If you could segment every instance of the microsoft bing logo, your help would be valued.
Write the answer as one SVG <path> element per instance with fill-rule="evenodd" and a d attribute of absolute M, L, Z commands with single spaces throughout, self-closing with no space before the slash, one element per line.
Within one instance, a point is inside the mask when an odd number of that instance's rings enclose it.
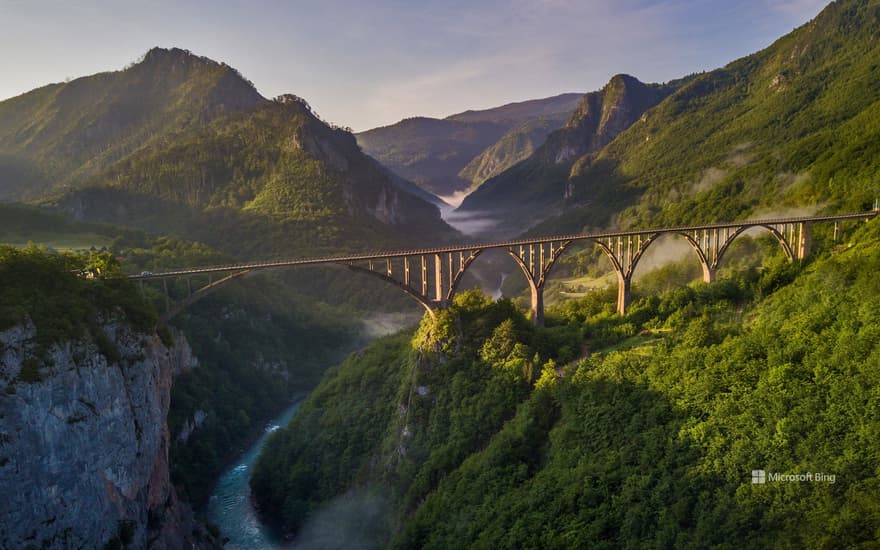
<path fill-rule="evenodd" d="M 765 470 L 752 470 L 751 475 L 751 484 L 766 484 L 766 475 Z"/>

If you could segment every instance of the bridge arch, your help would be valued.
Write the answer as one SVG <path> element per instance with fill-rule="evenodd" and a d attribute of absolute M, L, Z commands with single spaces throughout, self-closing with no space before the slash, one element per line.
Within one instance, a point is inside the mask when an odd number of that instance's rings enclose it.
<path fill-rule="evenodd" d="M 678 256 L 693 251 L 696 255 L 696 259 L 701 269 L 705 282 L 712 282 L 707 276 L 707 272 L 714 274 L 711 268 L 707 255 L 692 236 L 684 232 L 674 231 L 667 231 L 665 232 L 659 232 L 653 235 L 645 242 L 643 247 L 639 254 L 633 258 L 631 266 L 631 277 L 635 277 L 636 268 L 653 259 L 651 255 L 656 252 L 657 247 L 667 246 L 671 245 L 682 248 L 682 250 L 677 250 L 672 253 Z M 666 241 L 666 246 L 662 243 Z M 661 261 L 661 263 L 669 263 Z"/>
<path fill-rule="evenodd" d="M 484 251 L 484 249 L 478 249 L 474 251 L 466 258 L 462 261 L 461 266 L 452 278 L 446 300 L 447 302 L 451 302 L 455 295 L 466 271 L 473 263 Z"/>
<path fill-rule="evenodd" d="M 775 239 L 780 246 L 789 261 L 793 261 L 797 258 L 802 259 L 809 251 L 809 226 L 802 224 L 795 226 L 789 224 L 779 225 L 754 223 L 731 227 L 692 232 L 678 231 L 674 232 L 685 238 L 698 255 L 703 271 L 703 280 L 707 283 L 714 282 L 720 263 L 728 249 L 736 238 L 752 229 L 762 229 L 768 231 Z"/>
<path fill-rule="evenodd" d="M 550 240 L 546 242 L 532 243 L 525 245 L 507 247 L 507 253 L 519 267 L 526 279 L 530 289 L 532 318 L 537 325 L 543 326 L 544 322 L 543 289 L 550 272 L 558 259 L 568 246 L 572 243 L 573 239 L 566 239 L 562 240 Z"/>
<path fill-rule="evenodd" d="M 724 254 L 732 243 L 734 239 L 752 229 L 766 229 L 776 240 L 782 249 L 786 257 L 789 261 L 793 261 L 797 258 L 795 244 L 788 239 L 794 240 L 796 236 L 792 234 L 788 238 L 777 228 L 771 225 L 761 224 L 755 224 L 753 225 L 746 225 L 741 227 L 735 231 L 724 245 L 719 251 L 718 256 L 719 263 Z M 783 227 L 782 231 L 786 230 Z"/>
<path fill-rule="evenodd" d="M 395 286 L 400 289 L 422 306 L 428 313 L 432 320 L 436 318 L 435 305 L 424 296 L 407 285 L 403 284 L 392 277 L 382 273 L 359 266 L 353 265 L 348 265 L 347 267 L 354 272 L 367 274 L 378 278 Z"/>
<path fill-rule="evenodd" d="M 168 299 L 167 279 L 163 280 L 166 302 L 166 309 L 164 313 L 160 315 L 158 326 L 165 326 L 174 317 L 180 313 L 187 307 L 217 290 L 221 286 L 227 283 L 248 276 L 254 271 L 249 269 L 229 274 L 215 281 L 211 280 L 207 285 L 191 293 L 184 299 L 172 305 L 169 304 Z"/>
<path fill-rule="evenodd" d="M 631 281 L 634 270 L 645 251 L 661 233 L 634 233 L 622 235 L 614 235 L 602 238 L 592 238 L 593 242 L 603 251 L 612 264 L 618 278 L 618 291 L 617 308 L 619 314 L 623 315 L 631 300 Z"/>

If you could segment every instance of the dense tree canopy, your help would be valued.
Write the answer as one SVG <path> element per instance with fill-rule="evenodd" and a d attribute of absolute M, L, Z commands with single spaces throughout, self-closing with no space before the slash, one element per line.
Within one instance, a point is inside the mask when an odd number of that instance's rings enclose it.
<path fill-rule="evenodd" d="M 401 335 L 368 348 L 331 373 L 308 400 L 292 424 L 272 439 L 255 470 L 252 487 L 266 514 L 293 531 L 321 516 L 322 504 L 356 489 L 375 492 L 386 502 L 383 533 L 372 533 L 377 542 L 401 548 L 636 547 L 840 547 L 871 543 L 880 536 L 880 411 L 880 281 L 880 227 L 874 222 L 861 229 L 854 241 L 840 244 L 802 268 L 782 262 L 741 271 L 711 285 L 697 283 L 637 300 L 626 317 L 614 315 L 612 296 L 599 292 L 565 303 L 548 313 L 548 329 L 536 329 L 509 302 L 494 303 L 476 293 L 465 293 L 433 324 L 426 321 L 414 336 Z M 753 469 L 778 474 L 809 474 L 815 481 L 751 483 Z"/>

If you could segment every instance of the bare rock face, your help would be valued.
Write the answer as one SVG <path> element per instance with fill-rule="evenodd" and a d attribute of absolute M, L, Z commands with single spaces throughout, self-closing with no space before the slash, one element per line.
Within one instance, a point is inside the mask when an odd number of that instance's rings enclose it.
<path fill-rule="evenodd" d="M 70 341 L 50 347 L 47 360 L 40 361 L 33 356 L 36 326 L 18 326 L 0 333 L 0 488 L 0 547 L 101 548 L 114 541 L 136 548 L 191 548 L 192 515 L 187 506 L 179 503 L 169 478 L 168 459 L 169 434 L 166 422 L 173 374 L 195 364 L 187 342 L 178 334 L 175 345 L 169 348 L 156 335 L 132 331 L 125 323 L 113 321 L 102 324 L 106 339 L 100 347 L 89 341 Z"/>

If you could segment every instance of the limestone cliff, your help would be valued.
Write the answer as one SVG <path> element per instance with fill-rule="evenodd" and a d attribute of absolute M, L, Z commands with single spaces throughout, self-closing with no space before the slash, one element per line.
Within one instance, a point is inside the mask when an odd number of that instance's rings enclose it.
<path fill-rule="evenodd" d="M 169 433 L 166 423 L 173 375 L 195 364 L 187 341 L 177 334 L 173 345 L 166 345 L 158 335 L 135 331 L 121 319 L 109 319 L 100 323 L 104 338 L 56 343 L 41 354 L 38 350 L 38 328 L 29 322 L 0 332 L 0 485 L 3 497 L 0 501 L 0 548 L 99 548 L 125 545 L 130 548 L 192 548 L 193 519 L 188 507 L 179 501 L 169 479 L 168 459 Z"/>

